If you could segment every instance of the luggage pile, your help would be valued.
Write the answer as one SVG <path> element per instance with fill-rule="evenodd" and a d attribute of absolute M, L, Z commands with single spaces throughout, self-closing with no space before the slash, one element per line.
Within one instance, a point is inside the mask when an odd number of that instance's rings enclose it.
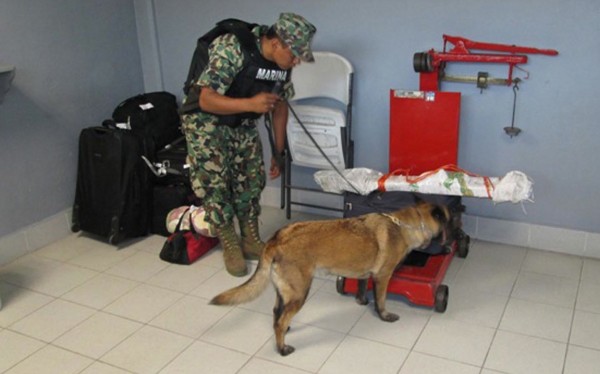
<path fill-rule="evenodd" d="M 76 190 L 72 219 L 72 232 L 82 231 L 106 238 L 110 244 L 116 245 L 125 239 L 143 236 L 153 232 L 167 237 L 166 216 L 173 208 L 194 203 L 195 196 L 192 192 L 186 167 L 186 143 L 182 133 L 176 98 L 170 93 L 161 91 L 137 95 L 121 102 L 112 113 L 112 118 L 105 121 L 99 126 L 85 128 L 80 132 Z"/>

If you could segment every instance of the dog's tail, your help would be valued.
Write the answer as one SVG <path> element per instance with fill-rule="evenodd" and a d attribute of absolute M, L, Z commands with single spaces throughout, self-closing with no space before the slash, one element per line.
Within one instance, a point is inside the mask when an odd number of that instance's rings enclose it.
<path fill-rule="evenodd" d="M 246 282 L 241 285 L 228 290 L 214 297 L 210 302 L 210 304 L 217 305 L 235 305 L 252 301 L 253 300 L 260 296 L 267 286 L 270 279 L 270 272 L 273 259 L 268 250 L 267 250 L 270 246 L 267 242 L 267 244 L 260 259 L 256 270 L 252 276 Z"/>

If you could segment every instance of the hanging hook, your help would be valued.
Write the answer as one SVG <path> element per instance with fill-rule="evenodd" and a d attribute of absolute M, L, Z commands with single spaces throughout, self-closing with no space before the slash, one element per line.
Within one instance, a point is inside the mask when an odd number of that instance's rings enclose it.
<path fill-rule="evenodd" d="M 521 81 L 521 79 L 520 78 L 516 78 L 512 81 L 514 82 L 513 89 L 514 97 L 513 102 L 512 119 L 511 126 L 507 127 L 504 128 L 504 131 L 512 138 L 513 136 L 517 136 L 521 132 L 520 128 L 514 126 L 515 122 L 516 104 L 517 96 L 517 92 L 519 89 L 518 85 Z"/>

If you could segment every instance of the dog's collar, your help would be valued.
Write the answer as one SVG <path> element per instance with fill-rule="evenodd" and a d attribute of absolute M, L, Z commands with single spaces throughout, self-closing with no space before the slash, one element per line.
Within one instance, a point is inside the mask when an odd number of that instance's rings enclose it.
<path fill-rule="evenodd" d="M 390 214 L 381 212 L 380 214 L 388 218 L 395 224 L 398 226 L 403 227 L 411 227 L 401 221 L 396 217 Z"/>
<path fill-rule="evenodd" d="M 426 229 L 423 218 L 420 212 L 417 209 L 417 212 L 419 216 L 420 223 L 420 227 L 418 228 L 411 225 L 409 225 L 401 221 L 396 217 L 390 214 L 381 212 L 380 214 L 388 218 L 396 225 L 400 227 L 408 228 L 414 230 L 421 230 L 424 234 L 431 233 Z"/>

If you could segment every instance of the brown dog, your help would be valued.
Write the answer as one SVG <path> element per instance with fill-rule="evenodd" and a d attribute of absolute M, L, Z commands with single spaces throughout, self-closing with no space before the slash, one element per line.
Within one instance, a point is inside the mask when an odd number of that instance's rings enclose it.
<path fill-rule="evenodd" d="M 281 229 L 268 241 L 259 261 L 258 267 L 250 279 L 243 284 L 218 295 L 211 300 L 211 304 L 222 305 L 232 305 L 248 302 L 258 297 L 266 289 L 269 278 L 276 289 L 277 298 L 274 310 L 274 326 L 277 348 L 280 354 L 284 356 L 294 352 L 294 347 L 285 344 L 284 338 L 292 318 L 302 307 L 308 295 L 315 270 L 321 269 L 342 277 L 364 279 L 373 278 L 376 311 L 383 321 L 394 322 L 400 317 L 385 310 L 385 302 L 388 284 L 395 268 L 411 250 L 428 246 L 432 239 L 445 233 L 451 217 L 447 208 L 420 201 L 417 205 L 389 213 L 373 213 L 353 218 L 295 223 Z"/>

